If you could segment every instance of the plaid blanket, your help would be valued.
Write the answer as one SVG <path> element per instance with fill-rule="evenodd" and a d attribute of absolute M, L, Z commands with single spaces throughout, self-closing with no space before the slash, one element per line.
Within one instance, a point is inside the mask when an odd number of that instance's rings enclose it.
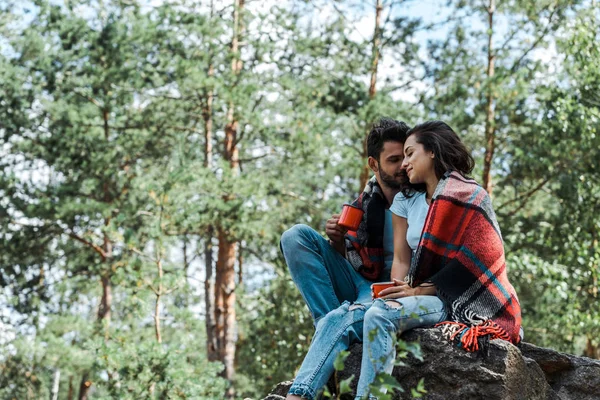
<path fill-rule="evenodd" d="M 516 343 L 520 341 L 521 312 L 517 295 L 507 276 L 502 238 L 491 203 L 486 191 L 474 181 L 456 172 L 447 172 L 436 188 L 416 253 L 412 261 L 408 276 L 409 284 L 414 287 L 425 282 L 432 282 L 436 287 L 438 296 L 445 303 L 449 321 L 441 323 L 447 336 L 454 340 L 458 340 L 467 351 L 477 351 L 488 339 L 499 338 Z"/>
<path fill-rule="evenodd" d="M 383 239 L 385 219 L 385 211 L 389 206 L 379 184 L 374 175 L 367 183 L 363 192 L 351 205 L 361 208 L 364 212 L 363 218 L 357 231 L 348 231 L 345 236 L 346 252 L 348 260 L 355 270 L 369 280 L 377 281 L 385 265 L 384 260 Z"/>

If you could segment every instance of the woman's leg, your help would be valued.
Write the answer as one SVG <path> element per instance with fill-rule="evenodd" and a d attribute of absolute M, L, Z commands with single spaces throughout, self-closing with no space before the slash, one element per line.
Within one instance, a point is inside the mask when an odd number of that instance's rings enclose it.
<path fill-rule="evenodd" d="M 300 398 L 313 400 L 327 382 L 334 371 L 334 361 L 340 352 L 347 349 L 351 343 L 360 339 L 363 329 L 363 321 L 365 313 L 365 306 L 359 304 L 351 306 L 348 302 L 344 302 L 340 307 L 332 311 L 319 320 L 309 350 L 291 387 L 287 399 L 294 399 Z"/>
<path fill-rule="evenodd" d="M 380 299 L 376 300 L 370 308 L 365 312 L 363 327 L 363 352 L 360 377 L 357 388 L 357 399 L 364 397 L 369 391 L 369 386 L 374 380 L 377 374 L 383 372 L 390 374 L 393 369 L 396 352 L 394 344 L 394 337 L 401 332 L 418 327 L 431 326 L 445 319 L 446 315 L 443 304 L 437 296 L 414 296 L 400 299 L 384 301 Z M 372 399 L 377 399 L 373 396 L 368 397 Z"/>

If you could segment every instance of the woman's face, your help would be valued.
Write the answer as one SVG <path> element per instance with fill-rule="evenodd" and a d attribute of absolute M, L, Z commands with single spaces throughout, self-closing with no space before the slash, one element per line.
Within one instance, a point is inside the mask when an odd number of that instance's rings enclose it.
<path fill-rule="evenodd" d="M 401 167 L 406 170 L 407 175 L 411 184 L 416 184 L 423 183 L 435 176 L 434 156 L 433 152 L 425 150 L 422 144 L 418 143 L 416 140 L 416 135 L 414 134 L 408 137 L 404 145 L 404 154 L 405 156 Z"/>

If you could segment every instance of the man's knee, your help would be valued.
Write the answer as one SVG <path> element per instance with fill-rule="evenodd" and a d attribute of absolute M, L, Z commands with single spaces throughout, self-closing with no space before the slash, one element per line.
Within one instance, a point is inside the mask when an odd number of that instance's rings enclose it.
<path fill-rule="evenodd" d="M 385 326 L 389 325 L 392 321 L 394 314 L 398 314 L 398 310 L 402 308 L 402 304 L 398 303 L 397 301 L 391 300 L 384 301 L 377 301 L 370 307 L 365 316 L 365 325 L 371 328 Z"/>
<path fill-rule="evenodd" d="M 355 320 L 355 313 L 365 312 L 366 307 L 360 303 L 352 304 L 346 301 L 337 308 L 331 311 L 321 318 L 317 323 L 317 329 L 321 328 L 325 326 L 335 327 L 346 326 L 351 324 L 351 322 Z"/>
<path fill-rule="evenodd" d="M 316 328 L 317 330 L 321 330 L 326 327 L 339 325 L 344 318 L 348 312 L 348 305 L 342 305 L 339 307 L 329 312 L 317 321 Z"/>
<path fill-rule="evenodd" d="M 280 241 L 280 245 L 282 252 L 300 242 L 304 239 L 308 237 L 308 234 L 314 229 L 304 224 L 296 224 L 284 232 L 281 237 Z"/>

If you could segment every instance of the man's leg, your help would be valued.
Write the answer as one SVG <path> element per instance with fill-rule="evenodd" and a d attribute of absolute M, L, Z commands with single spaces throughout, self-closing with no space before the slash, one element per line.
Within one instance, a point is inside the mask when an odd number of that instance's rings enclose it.
<path fill-rule="evenodd" d="M 302 295 L 314 319 L 315 324 L 329 312 L 339 307 L 343 301 L 354 302 L 357 298 L 359 286 L 364 285 L 365 279 L 330 245 L 328 241 L 314 230 L 306 225 L 295 225 L 282 235 L 280 246 L 292 278 Z"/>
<path fill-rule="evenodd" d="M 325 385 L 335 370 L 334 363 L 339 353 L 349 348 L 350 344 L 361 339 L 365 310 L 365 306 L 351 306 L 347 301 L 338 308 L 329 313 L 319 321 L 308 352 L 289 391 L 287 399 L 296 399 L 300 398 L 312 400 L 316 398 L 318 394 Z"/>

